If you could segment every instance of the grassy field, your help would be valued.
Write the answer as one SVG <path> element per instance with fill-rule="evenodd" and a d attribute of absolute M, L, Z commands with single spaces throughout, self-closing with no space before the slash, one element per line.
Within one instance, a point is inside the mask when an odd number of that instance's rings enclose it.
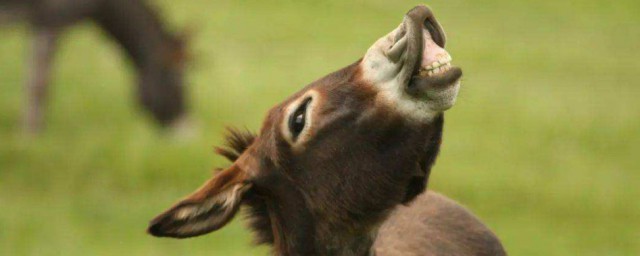
<path fill-rule="evenodd" d="M 156 1 L 175 28 L 191 26 L 196 32 L 192 46 L 194 58 L 188 77 L 190 108 L 199 128 L 195 138 L 178 140 L 162 136 L 134 101 L 134 73 L 117 48 L 90 24 L 80 24 L 65 35 L 56 63 L 52 93 L 47 110 L 47 130 L 35 138 L 22 135 L 19 123 L 25 94 L 22 87 L 29 32 L 24 25 L 0 28 L 0 246 L 0 255 L 265 255 L 269 249 L 250 247 L 250 235 L 239 219 L 224 229 L 207 236 L 185 240 L 156 239 L 145 234 L 146 225 L 153 216 L 207 179 L 212 168 L 227 164 L 212 153 L 212 146 L 220 143 L 224 125 L 235 125 L 257 130 L 267 109 L 309 82 L 360 58 L 372 42 L 399 24 L 404 13 L 419 1 L 244 1 Z M 640 73 L 640 1 L 487 1 L 428 1 L 448 33 L 448 50 L 466 73 L 457 106 L 448 112 L 442 153 L 433 174 L 431 186 L 473 209 L 501 238 L 511 255 L 640 255 L 640 86 L 637 77 Z"/>

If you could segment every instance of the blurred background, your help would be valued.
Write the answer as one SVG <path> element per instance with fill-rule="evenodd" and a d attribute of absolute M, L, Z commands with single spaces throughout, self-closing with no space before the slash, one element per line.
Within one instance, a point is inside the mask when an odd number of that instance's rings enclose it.
<path fill-rule="evenodd" d="M 53 69 L 49 101 L 46 107 L 46 128 L 35 136 L 25 136 L 21 124 L 25 98 L 24 86 L 31 31 L 26 23 L 0 26 L 0 255 L 255 255 L 266 255 L 268 248 L 250 246 L 251 236 L 239 218 L 222 230 L 206 236 L 184 240 L 158 239 L 144 234 L 148 220 L 209 178 L 212 168 L 228 164 L 212 152 L 212 147 L 221 143 L 225 125 L 258 129 L 268 108 L 314 80 L 359 59 L 375 40 L 400 24 L 404 13 L 416 4 L 429 4 L 448 34 L 447 49 L 465 74 L 457 105 L 447 113 L 442 153 L 433 171 L 430 186 L 469 207 L 499 235 L 510 255 L 640 255 L 640 85 L 637 78 L 640 71 L 640 2 L 634 0 L 609 2 L 591 0 L 571 1 L 462 1 L 340 1 L 219 1 L 201 0 L 179 1 L 159 0 L 151 2 L 173 31 L 189 26 L 194 32 L 189 45 L 192 57 L 186 75 L 186 96 L 189 112 L 196 126 L 192 136 L 179 139 L 164 135 L 135 101 L 135 71 L 118 46 L 91 22 L 82 22 L 69 29 L 61 39 Z"/>

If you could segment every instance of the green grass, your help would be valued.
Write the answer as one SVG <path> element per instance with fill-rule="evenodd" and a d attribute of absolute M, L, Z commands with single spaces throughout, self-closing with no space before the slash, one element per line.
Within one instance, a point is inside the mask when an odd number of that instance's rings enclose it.
<path fill-rule="evenodd" d="M 267 109 L 309 82 L 358 59 L 373 41 L 400 23 L 403 13 L 419 1 L 285 1 L 270 3 L 255 1 L 158 1 L 158 5 L 176 27 L 191 26 L 196 32 L 192 46 L 195 59 L 188 76 L 190 107 L 200 129 L 195 139 L 177 140 L 162 136 L 134 102 L 133 72 L 116 47 L 90 24 L 78 25 L 65 36 L 58 54 L 47 116 L 47 129 L 34 139 L 23 135 L 19 126 L 25 92 L 22 87 L 29 32 L 24 25 L 0 28 L 0 227 L 0 255 L 265 255 L 269 249 L 250 247 L 250 234 L 239 220 L 211 235 L 185 240 L 155 239 L 143 233 L 150 218 L 202 183 L 210 174 L 209 169 L 227 164 L 212 153 L 212 146 L 220 143 L 224 125 L 237 125 L 257 130 Z M 501 238 L 511 255 L 640 255 L 640 117 L 639 50 L 640 34 L 640 2 L 634 1 L 475 1 L 428 1 L 448 33 L 448 49 L 466 73 L 457 106 L 448 112 L 442 153 L 433 174 L 431 187 L 461 202 L 478 214 Z"/>

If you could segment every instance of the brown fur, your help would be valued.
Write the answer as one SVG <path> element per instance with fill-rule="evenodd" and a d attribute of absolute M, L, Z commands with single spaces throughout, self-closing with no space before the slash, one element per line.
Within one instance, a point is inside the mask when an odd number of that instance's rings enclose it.
<path fill-rule="evenodd" d="M 417 187 L 409 190 L 416 192 L 406 205 L 398 206 L 384 223 L 380 229 L 373 246 L 376 255 L 422 255 L 426 256 L 445 255 L 477 255 L 496 256 L 507 255 L 499 240 L 491 230 L 469 211 L 454 201 L 442 195 L 432 191 L 421 193 L 420 189 L 425 181 L 423 177 L 415 177 Z M 244 203 L 249 206 L 246 210 L 246 215 L 250 226 L 254 231 L 256 244 L 274 244 L 273 229 L 268 210 L 263 199 L 257 198 L 255 194 L 248 194 Z M 233 149 L 234 157 L 229 159 L 232 162 L 250 146 L 256 135 L 249 132 L 230 128 L 226 138 L 228 148 Z M 439 136 L 435 136 L 428 148 L 431 154 L 426 154 L 424 162 L 420 167 L 424 167 L 427 178 L 438 151 L 441 138 L 441 131 Z M 227 157 L 227 153 L 217 152 L 223 156 Z M 464 240 L 464 246 L 459 245 Z"/>
<path fill-rule="evenodd" d="M 248 130 L 241 130 L 233 128 L 227 128 L 226 142 L 225 147 L 216 147 L 215 150 L 216 153 L 226 158 L 232 162 L 236 161 L 239 156 L 255 141 L 256 135 Z"/>
<path fill-rule="evenodd" d="M 384 223 L 380 230 L 374 245 L 376 255 L 407 256 L 414 255 L 418 256 L 455 255 L 498 256 L 506 255 L 499 240 L 492 231 L 487 228 L 482 222 L 469 211 L 452 200 L 431 191 L 419 195 L 416 199 L 406 206 L 399 206 Z"/>

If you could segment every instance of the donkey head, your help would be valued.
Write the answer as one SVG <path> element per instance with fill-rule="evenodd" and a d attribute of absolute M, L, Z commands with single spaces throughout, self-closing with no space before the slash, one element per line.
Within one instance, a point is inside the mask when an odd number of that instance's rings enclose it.
<path fill-rule="evenodd" d="M 460 69 L 450 66 L 450 55 L 444 50 L 445 38 L 443 31 L 427 7 L 419 6 L 409 11 L 400 26 L 376 42 L 359 61 L 312 83 L 280 104 L 271 109 L 259 134 L 255 136 L 247 133 L 233 132 L 229 138 L 231 149 L 218 149 L 219 153 L 234 161 L 230 167 L 218 173 L 195 192 L 153 220 L 148 230 L 154 236 L 189 237 L 211 232 L 225 225 L 235 214 L 242 203 L 250 206 L 250 216 L 262 242 L 274 243 L 277 251 L 284 254 L 339 254 L 343 252 L 359 253 L 367 251 L 379 225 L 395 205 L 409 201 L 424 190 L 430 169 L 435 159 L 440 144 L 443 121 L 442 112 L 453 105 L 459 88 Z"/>
<path fill-rule="evenodd" d="M 180 125 L 181 119 L 185 113 L 185 99 L 184 72 L 188 56 L 187 48 L 188 38 L 182 35 L 164 34 L 160 42 L 152 47 L 156 53 L 151 55 L 150 59 L 139 67 L 141 76 L 140 77 L 139 96 L 143 106 L 147 109 L 160 124 L 164 126 L 171 125 Z"/>

